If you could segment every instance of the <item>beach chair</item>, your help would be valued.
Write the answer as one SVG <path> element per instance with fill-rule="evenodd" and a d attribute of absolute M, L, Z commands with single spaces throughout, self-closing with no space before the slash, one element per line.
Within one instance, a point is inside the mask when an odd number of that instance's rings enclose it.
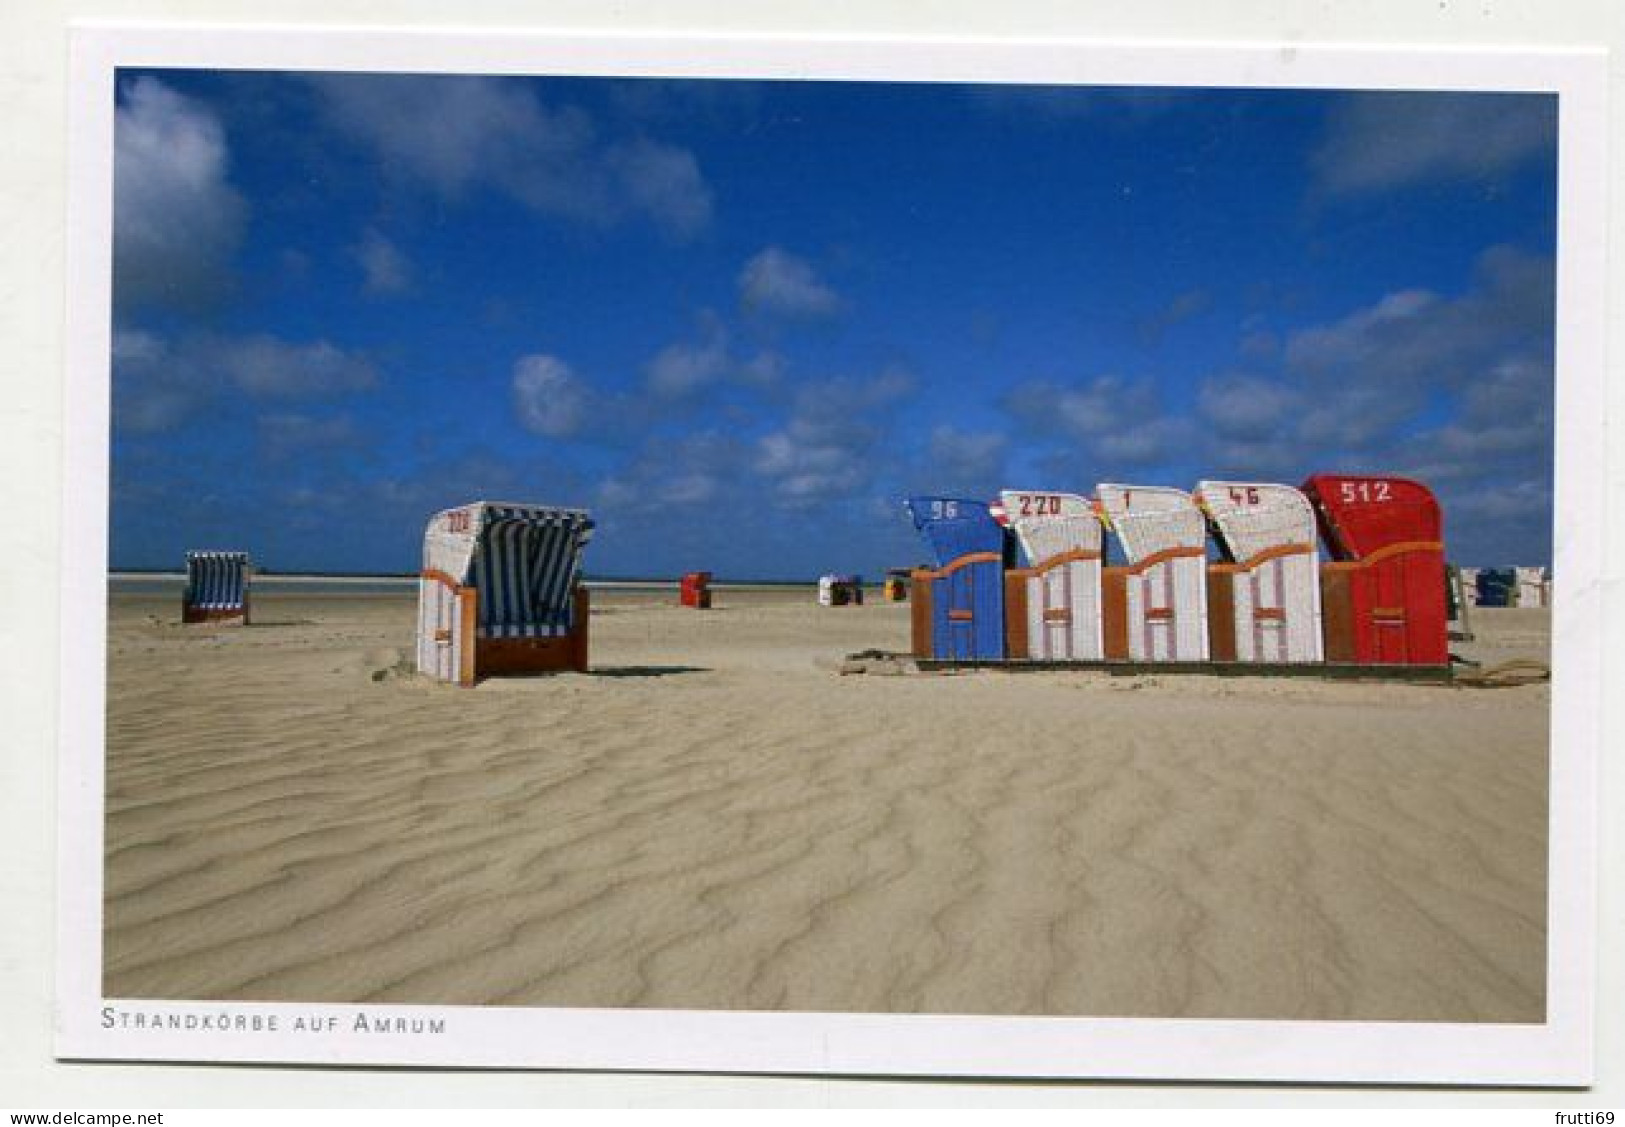
<path fill-rule="evenodd" d="M 1515 585 L 1514 605 L 1520 607 L 1541 607 L 1546 605 L 1547 583 L 1544 567 L 1514 567 Z"/>
<path fill-rule="evenodd" d="M 1477 605 L 1489 608 L 1504 608 L 1514 605 L 1516 586 L 1516 572 L 1512 569 L 1482 568 L 1477 571 L 1475 579 Z"/>
<path fill-rule="evenodd" d="M 1474 567 L 1461 567 L 1457 569 L 1460 577 L 1460 586 L 1465 604 L 1473 606 L 1478 605 L 1478 576 L 1481 569 Z"/>
<path fill-rule="evenodd" d="M 1471 590 L 1464 576 L 1465 571 L 1474 570 L 1446 564 L 1447 641 L 1471 642 L 1475 640 L 1471 622 L 1471 609 L 1476 603 L 1476 592 Z"/>
<path fill-rule="evenodd" d="M 945 660 L 1001 660 L 1005 658 L 1003 579 L 1005 534 L 984 502 L 936 496 L 918 496 L 907 499 L 906 509 L 929 548 L 934 566 L 912 572 L 911 616 L 913 653 L 918 657 Z"/>
<path fill-rule="evenodd" d="M 1209 656 L 1206 587 L 1206 519 L 1189 494 L 1175 488 L 1102 484 L 1095 492 L 1108 528 L 1115 533 L 1128 565 L 1103 571 L 1103 620 L 1107 658 L 1122 656 L 1135 661 L 1207 661 Z"/>
<path fill-rule="evenodd" d="M 586 588 L 578 582 L 582 552 L 592 536 L 593 522 L 585 511 L 545 506 L 478 502 L 437 513 L 426 526 L 420 582 L 416 657 L 421 674 L 466 686 L 490 675 L 586 669 L 588 660 L 589 602 Z"/>
<path fill-rule="evenodd" d="M 1321 568 L 1325 652 L 1327 661 L 1366 664 L 1449 665 L 1442 513 L 1434 496 L 1422 483 L 1398 477 L 1316 474 L 1301 487 L 1314 508 L 1331 560 Z"/>
<path fill-rule="evenodd" d="M 852 577 L 832 574 L 827 574 L 819 579 L 819 605 L 831 607 L 849 605 L 855 601 Z"/>
<path fill-rule="evenodd" d="M 911 569 L 901 568 L 888 569 L 883 586 L 883 599 L 888 602 L 902 602 L 908 599 L 909 582 Z"/>
<path fill-rule="evenodd" d="M 1006 649 L 1010 657 L 1043 660 L 1102 660 L 1104 652 L 1101 606 L 1103 529 L 1090 499 L 1071 493 L 1003 490 L 994 516 L 1012 531 L 1028 566 L 1006 571 Z"/>
<path fill-rule="evenodd" d="M 712 602 L 712 593 L 710 587 L 712 573 L 707 571 L 685 573 L 681 578 L 679 585 L 679 602 L 681 606 L 697 609 L 710 609 Z"/>
<path fill-rule="evenodd" d="M 182 603 L 182 622 L 189 624 L 209 623 L 227 625 L 247 625 L 250 617 L 250 599 L 249 590 L 252 568 L 248 554 L 240 551 L 189 551 L 186 555 L 186 580 Z"/>
<path fill-rule="evenodd" d="M 1249 482 L 1201 481 L 1194 492 L 1195 500 L 1208 517 L 1226 560 L 1208 566 L 1207 586 L 1210 657 L 1217 661 L 1311 663 L 1324 660 L 1316 522 L 1309 500 L 1298 490 L 1286 485 Z"/>

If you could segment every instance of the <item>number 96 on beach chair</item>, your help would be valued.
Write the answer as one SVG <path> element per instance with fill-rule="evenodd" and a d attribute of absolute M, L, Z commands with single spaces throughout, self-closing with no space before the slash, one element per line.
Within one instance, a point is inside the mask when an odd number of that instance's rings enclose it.
<path fill-rule="evenodd" d="M 958 498 L 918 496 L 907 499 L 906 506 L 914 525 L 929 547 L 935 567 L 918 569 L 912 573 L 912 651 L 919 657 L 946 660 L 1001 660 L 1005 658 L 1003 573 L 1005 532 L 995 521 L 986 503 Z"/>
<path fill-rule="evenodd" d="M 582 552 L 592 536 L 593 522 L 584 510 L 544 506 L 479 502 L 439 512 L 427 523 L 420 576 L 416 657 L 421 674 L 466 686 L 489 675 L 571 670 L 586 671 L 588 658 L 589 608 L 587 590 L 579 581 Z"/>

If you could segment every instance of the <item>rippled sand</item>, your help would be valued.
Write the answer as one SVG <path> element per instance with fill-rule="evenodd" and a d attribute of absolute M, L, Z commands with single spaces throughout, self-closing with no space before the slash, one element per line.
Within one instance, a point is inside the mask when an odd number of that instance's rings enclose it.
<path fill-rule="evenodd" d="M 594 674 L 490 681 L 467 691 L 407 676 L 413 617 L 410 595 L 293 596 L 260 591 L 255 628 L 179 627 L 173 599 L 116 595 L 110 633 L 105 990 L 114 997 L 933 1012 L 1529 1022 L 1544 1018 L 1547 687 L 1493 689 L 1086 674 L 837 675 L 826 662 L 850 650 L 906 646 L 906 607 L 816 608 L 809 593 L 723 594 L 715 612 L 686 611 L 649 596 L 600 596 L 593 622 Z M 1545 611 L 1480 611 L 1476 624 L 1490 656 L 1546 656 Z"/>

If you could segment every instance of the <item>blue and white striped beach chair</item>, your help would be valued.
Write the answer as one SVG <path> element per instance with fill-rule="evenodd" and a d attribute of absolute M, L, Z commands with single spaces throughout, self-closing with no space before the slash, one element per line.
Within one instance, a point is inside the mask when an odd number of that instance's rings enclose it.
<path fill-rule="evenodd" d="M 581 557 L 595 526 L 586 511 L 545 506 L 477 502 L 435 514 L 426 529 L 420 585 L 417 661 L 420 673 L 467 686 L 488 674 L 587 669 L 588 605 L 585 588 L 579 583 Z"/>
<path fill-rule="evenodd" d="M 252 568 L 248 554 L 240 551 L 189 551 L 186 556 L 186 585 L 183 595 L 182 621 L 186 623 L 247 624 L 249 616 L 249 584 Z"/>

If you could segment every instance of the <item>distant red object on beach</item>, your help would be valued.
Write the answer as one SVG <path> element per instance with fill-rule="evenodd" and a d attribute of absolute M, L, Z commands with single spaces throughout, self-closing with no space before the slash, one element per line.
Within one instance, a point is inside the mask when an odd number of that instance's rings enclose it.
<path fill-rule="evenodd" d="M 711 592 L 709 586 L 713 574 L 707 571 L 685 573 L 680 580 L 680 605 L 697 609 L 709 609 L 711 605 Z"/>

